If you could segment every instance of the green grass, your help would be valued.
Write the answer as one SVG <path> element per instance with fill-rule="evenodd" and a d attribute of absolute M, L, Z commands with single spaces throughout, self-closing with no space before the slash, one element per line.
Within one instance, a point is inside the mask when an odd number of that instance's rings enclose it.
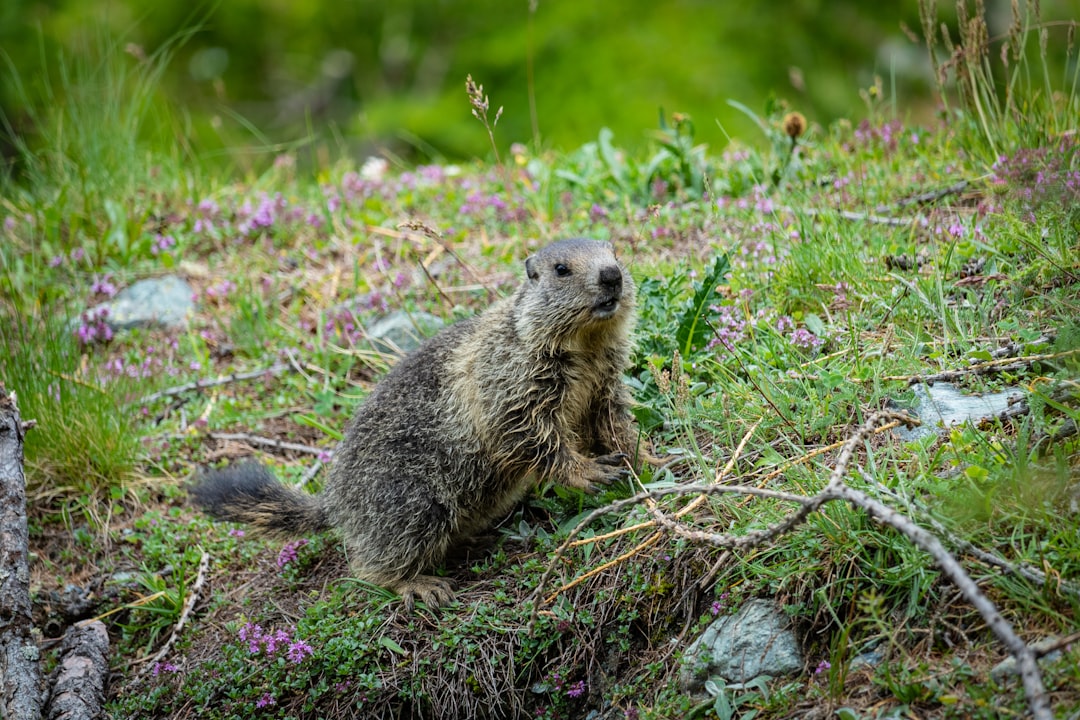
<path fill-rule="evenodd" d="M 106 579 L 97 612 L 109 611 L 117 681 L 108 709 L 114 717 L 350 717 L 360 713 L 456 717 L 488 711 L 551 718 L 577 717 L 610 705 L 630 717 L 783 717 L 824 704 L 846 717 L 989 717 L 1027 707 L 1015 683 L 990 680 L 989 667 L 1004 656 L 978 615 L 910 542 L 850 506 L 832 503 L 775 543 L 726 556 L 705 544 L 665 536 L 642 548 L 648 528 L 570 549 L 547 590 L 621 556 L 608 570 L 558 594 L 530 636 L 528 600 L 558 545 L 588 511 L 633 491 L 624 485 L 595 498 L 548 487 L 503 523 L 495 549 L 447 571 L 462 585 L 462 602 L 442 611 L 403 615 L 386 592 L 349 579 L 342 550 L 332 536 L 288 548 L 210 523 L 186 506 L 181 486 L 196 466 L 248 454 L 244 446 L 213 440 L 208 431 L 245 432 L 325 449 L 390 360 L 372 353 L 361 330 L 390 308 L 431 312 L 450 320 L 470 315 L 513 288 L 528 249 L 558 236 L 589 235 L 613 239 L 637 280 L 640 318 L 629 381 L 639 421 L 658 447 L 684 457 L 640 479 L 650 487 L 712 478 L 731 460 L 730 481 L 813 495 L 824 486 L 837 452 L 808 453 L 843 440 L 876 408 L 913 401 L 907 377 L 969 368 L 1009 341 L 1037 361 L 955 380 L 969 394 L 1019 386 L 1031 412 L 906 443 L 881 434 L 861 445 L 848 482 L 929 527 L 944 527 L 946 543 L 1026 640 L 1075 634 L 1080 615 L 1077 494 L 1080 352 L 1078 145 L 1033 127 L 1055 127 L 1076 96 L 1067 82 L 1056 104 L 1016 79 L 1011 103 L 1031 94 L 1026 128 L 1017 129 L 1008 107 L 979 116 L 989 85 L 951 105 L 947 121 L 919 128 L 893 117 L 878 88 L 870 92 L 866 119 L 810 130 L 793 142 L 782 130 L 789 107 L 775 102 L 754 118 L 767 140 L 762 149 L 736 143 L 719 156 L 696 146 L 690 118 L 671 118 L 650 149 L 632 154 L 601 130 L 596 142 L 564 154 L 521 152 L 501 166 L 362 167 L 343 159 L 308 177 L 287 154 L 263 175 L 237 180 L 182 170 L 176 153 L 156 154 L 142 125 L 174 127 L 175 117 L 153 102 L 158 59 L 133 70 L 113 55 L 97 70 L 71 68 L 60 86 L 66 98 L 105 88 L 130 105 L 98 111 L 88 101 L 36 118 L 46 153 L 22 145 L 23 176 L 7 178 L 0 214 L 0 381 L 19 394 L 23 417 L 39 420 L 27 441 L 39 602 L 68 584 Z M 773 597 L 798 621 L 809 672 L 742 689 L 714 681 L 710 697 L 687 697 L 677 686 L 678 648 L 723 613 L 754 597 Z M 104 286 L 178 270 L 193 282 L 200 308 L 184 331 L 144 330 L 80 343 L 77 317 L 109 294 Z M 775 522 L 791 509 L 773 500 L 714 496 L 686 519 L 702 531 L 743 533 Z M 175 624 L 204 549 L 212 557 L 210 588 L 173 651 L 137 692 L 131 680 Z M 1066 716 L 1078 707 L 1075 645 L 1043 668 L 1052 699 Z M 276 365 L 290 359 L 290 370 L 142 402 L 153 389 Z M 1043 582 L 1005 573 L 967 553 L 964 543 L 1046 575 Z M 599 518 L 584 538 L 631 526 L 648 518 L 641 508 Z M 313 454 L 265 454 L 292 481 L 305 476 Z M 901 201 L 961 181 L 969 187 L 922 204 Z M 419 219 L 442 235 L 441 241 L 401 225 Z M 872 650 L 881 662 L 860 669 L 852 659 Z M 123 139 L 113 166 L 94 159 Z M 75 121 L 88 136 L 74 141 L 65 129 Z M 670 512 L 689 500 L 664 500 Z"/>
<path fill-rule="evenodd" d="M 69 507 L 70 501 L 98 523 L 103 523 L 112 502 L 122 500 L 127 484 L 135 478 L 145 459 L 140 440 L 140 422 L 130 407 L 146 383 L 101 368 L 86 373 L 81 365 L 85 359 L 75 333 L 79 323 L 60 315 L 44 318 L 19 313 L 7 316 L 0 326 L 0 379 L 9 391 L 17 392 L 22 418 L 37 422 L 26 438 L 28 490 L 38 509 Z"/>

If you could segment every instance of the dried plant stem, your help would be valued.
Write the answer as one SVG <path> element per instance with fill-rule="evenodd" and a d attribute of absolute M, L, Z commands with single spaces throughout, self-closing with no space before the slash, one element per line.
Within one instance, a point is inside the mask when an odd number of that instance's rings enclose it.
<path fill-rule="evenodd" d="M 759 419 L 745 434 L 726 464 L 716 475 L 714 482 L 719 483 L 733 468 L 748 442 L 763 420 Z M 588 544 L 616 537 L 639 530 L 656 526 L 656 521 L 647 521 L 635 525 L 607 533 L 603 535 L 578 540 L 571 544 L 571 547 Z M 682 516 L 691 512 L 704 502 L 705 496 L 700 496 L 677 512 L 675 516 Z M 647 504 L 655 502 L 648 499 Z"/>
<path fill-rule="evenodd" d="M 550 604 L 561 594 L 616 565 L 621 563 L 658 542 L 662 538 L 662 533 L 656 532 L 651 535 L 632 549 L 609 561 L 568 582 L 549 595 L 545 600 L 545 604 Z"/>
<path fill-rule="evenodd" d="M 757 485 L 760 487 L 770 480 L 782 475 L 793 467 L 807 463 L 814 458 L 843 446 L 847 441 L 843 440 L 813 450 L 772 470 L 757 480 Z M 874 429 L 872 434 L 880 434 L 896 428 L 906 423 L 899 421 L 891 421 Z"/>

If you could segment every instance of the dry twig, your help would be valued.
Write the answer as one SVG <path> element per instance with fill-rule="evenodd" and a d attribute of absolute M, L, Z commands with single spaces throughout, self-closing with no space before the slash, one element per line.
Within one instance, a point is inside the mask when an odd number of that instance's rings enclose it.
<path fill-rule="evenodd" d="M 198 601 L 206 580 L 208 573 L 210 557 L 209 553 L 204 551 L 201 557 L 196 581 L 190 588 L 180 615 L 168 639 L 155 655 L 148 659 L 144 667 L 140 672 L 137 678 L 142 678 L 152 669 L 155 664 L 165 657 L 178 638 L 195 605 Z"/>
<path fill-rule="evenodd" d="M 327 449 L 319 447 L 287 442 L 276 439 L 253 435 L 246 433 L 236 433 L 208 432 L 208 437 L 219 440 L 246 442 L 251 444 L 272 448 L 276 450 L 287 450 L 317 455 L 329 453 Z"/>
<path fill-rule="evenodd" d="M 194 381 L 146 395 L 139 400 L 139 404 L 147 404 L 161 398 L 172 396 L 195 390 L 201 390 L 235 382 L 259 378 L 269 374 L 273 374 L 290 368 L 290 363 L 279 363 L 267 368 L 243 373 L 235 373 L 225 376 L 221 376 L 215 379 Z"/>

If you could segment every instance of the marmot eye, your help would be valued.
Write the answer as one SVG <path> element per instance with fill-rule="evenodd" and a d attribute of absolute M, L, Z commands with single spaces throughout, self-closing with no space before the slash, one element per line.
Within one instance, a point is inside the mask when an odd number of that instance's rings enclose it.
<path fill-rule="evenodd" d="M 559 263 L 554 266 L 555 271 L 557 276 L 563 277 L 571 275 L 571 270 L 566 265 Z"/>

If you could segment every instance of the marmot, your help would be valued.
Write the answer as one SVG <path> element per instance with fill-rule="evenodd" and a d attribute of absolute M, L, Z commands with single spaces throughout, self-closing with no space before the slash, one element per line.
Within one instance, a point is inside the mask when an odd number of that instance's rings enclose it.
<path fill-rule="evenodd" d="M 507 514 L 537 480 L 548 478 L 589 492 L 618 478 L 637 449 L 638 435 L 629 412 L 631 397 L 620 376 L 628 364 L 635 298 L 633 281 L 608 242 L 573 238 L 552 243 L 525 260 L 526 279 L 516 292 L 477 316 L 450 325 L 398 363 L 374 388 L 349 422 L 335 454 L 324 489 L 316 496 L 279 483 L 267 469 L 251 463 L 208 472 L 191 491 L 197 503 L 218 519 L 245 522 L 282 537 L 337 528 L 342 533 L 351 571 L 359 578 L 395 590 L 410 607 L 415 597 L 433 606 L 453 599 L 451 582 L 425 573 L 441 563 L 450 547 L 463 543 Z"/>

